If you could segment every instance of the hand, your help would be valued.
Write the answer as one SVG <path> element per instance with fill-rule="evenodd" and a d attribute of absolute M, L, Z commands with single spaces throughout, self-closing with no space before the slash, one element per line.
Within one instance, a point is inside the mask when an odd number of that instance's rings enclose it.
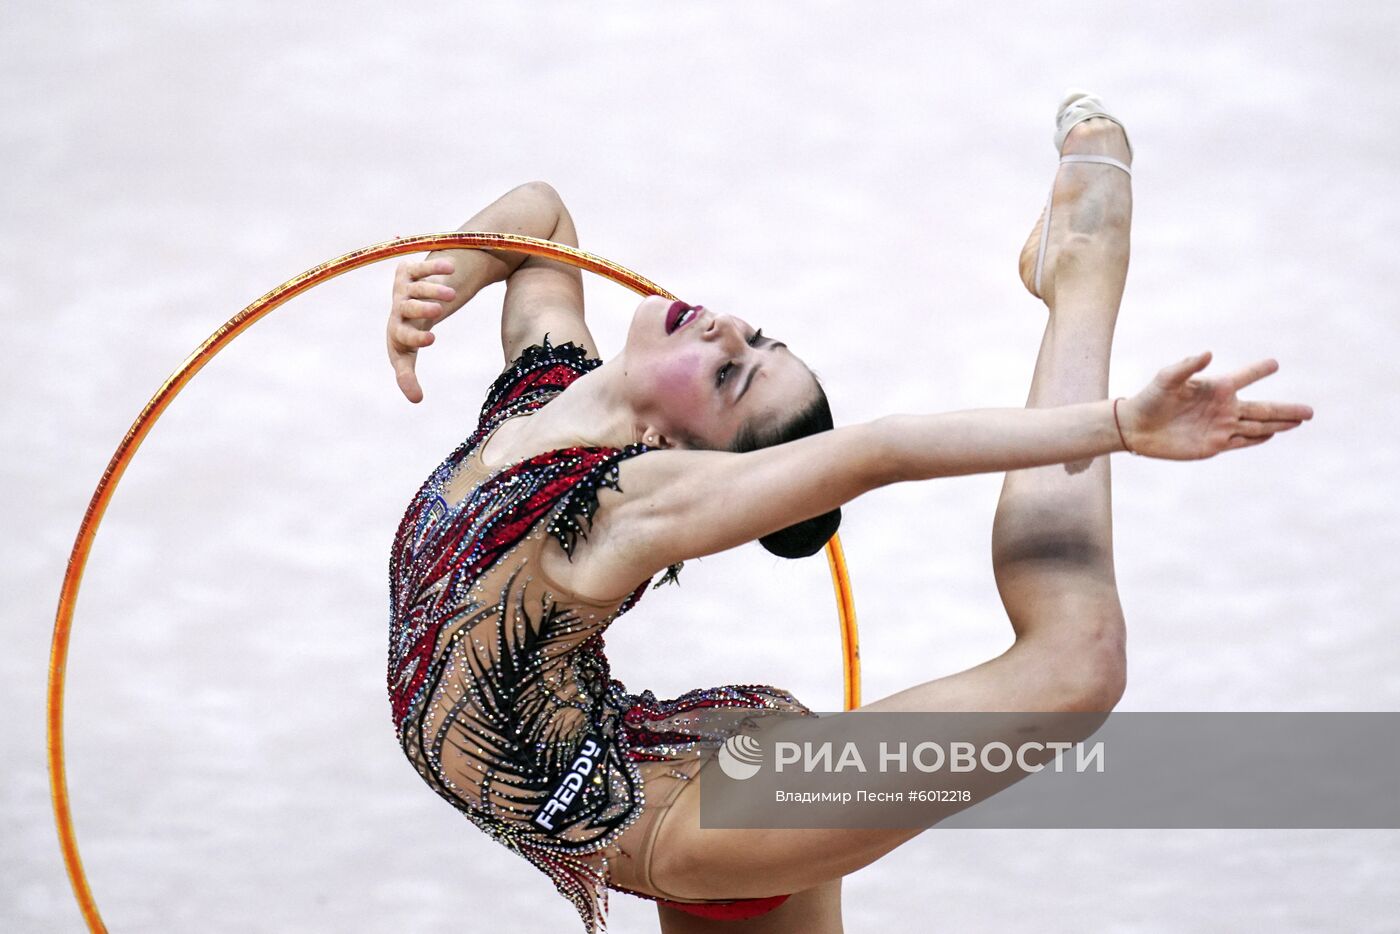
<path fill-rule="evenodd" d="M 1119 405 L 1120 424 L 1130 450 L 1143 455 L 1176 460 L 1205 459 L 1222 451 L 1261 444 L 1278 432 L 1290 430 L 1313 416 L 1313 410 L 1306 405 L 1238 400 L 1235 392 L 1277 371 L 1278 363 L 1268 358 L 1223 377 L 1192 377 L 1208 365 L 1212 355 L 1207 351 L 1163 369 L 1146 389 Z"/>
<path fill-rule="evenodd" d="M 451 275 L 455 267 L 449 259 L 440 258 L 426 261 L 407 261 L 400 263 L 395 272 L 390 313 L 387 329 L 387 344 L 390 361 L 395 371 L 399 388 L 411 402 L 418 403 L 424 398 L 415 373 L 417 350 L 434 342 L 435 337 L 430 328 L 446 315 L 441 302 L 453 300 L 456 293 L 450 286 L 424 280 L 430 275 Z"/>

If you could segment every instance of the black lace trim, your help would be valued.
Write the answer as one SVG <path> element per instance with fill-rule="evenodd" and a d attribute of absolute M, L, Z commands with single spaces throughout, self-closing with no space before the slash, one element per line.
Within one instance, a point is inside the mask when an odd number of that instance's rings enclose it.
<path fill-rule="evenodd" d="M 571 341 L 556 345 L 551 343 L 547 331 L 540 341 L 524 348 L 511 366 L 519 366 L 523 363 L 528 365 L 542 359 L 546 359 L 571 363 L 582 369 L 592 369 L 602 364 L 602 359 L 589 356 L 586 348 Z"/>
<path fill-rule="evenodd" d="M 498 376 L 489 389 L 481 411 L 481 421 L 494 421 L 505 415 L 518 414 L 538 401 L 534 394 L 526 394 L 513 401 L 512 408 L 506 412 L 496 411 L 519 382 L 532 373 L 561 363 L 583 373 L 601 367 L 603 360 L 589 356 L 586 348 L 571 341 L 556 345 L 552 344 L 547 331 L 541 341 L 524 348 L 507 369 Z M 539 387 L 544 390 L 556 387 Z"/>
<path fill-rule="evenodd" d="M 588 473 L 573 483 L 569 490 L 560 497 L 556 516 L 546 529 L 554 536 L 571 560 L 579 535 L 585 539 L 592 526 L 592 519 L 598 507 L 598 489 L 603 486 L 621 493 L 618 481 L 618 461 L 651 450 L 647 445 L 634 443 L 620 449 L 606 460 L 601 462 Z"/>
<path fill-rule="evenodd" d="M 620 493 L 618 464 L 625 459 L 653 449 L 649 446 L 638 442 L 621 448 L 579 480 L 560 498 L 555 516 L 546 529 L 557 540 L 571 561 L 579 536 L 587 540 L 594 515 L 598 508 L 598 489 L 603 486 Z M 679 562 L 670 566 L 660 580 L 653 584 L 653 590 L 666 582 L 679 584 L 678 575 L 685 562 Z"/>
<path fill-rule="evenodd" d="M 666 571 L 657 582 L 652 585 L 652 589 L 658 588 L 662 585 L 668 583 L 679 585 L 679 573 L 684 566 L 684 562 L 679 562 L 668 566 Z"/>

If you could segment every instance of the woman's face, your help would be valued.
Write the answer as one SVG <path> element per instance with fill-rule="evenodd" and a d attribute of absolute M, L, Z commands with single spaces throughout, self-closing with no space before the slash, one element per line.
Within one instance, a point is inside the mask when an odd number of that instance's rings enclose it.
<path fill-rule="evenodd" d="M 689 446 L 695 442 L 712 449 L 726 449 L 741 427 L 754 419 L 783 419 L 805 406 L 815 395 L 815 379 L 807 368 L 782 342 L 757 333 L 758 328 L 735 316 L 716 313 L 702 306 L 690 306 L 653 295 L 642 301 L 636 309 L 623 353 L 629 395 L 637 413 L 675 444 Z"/>

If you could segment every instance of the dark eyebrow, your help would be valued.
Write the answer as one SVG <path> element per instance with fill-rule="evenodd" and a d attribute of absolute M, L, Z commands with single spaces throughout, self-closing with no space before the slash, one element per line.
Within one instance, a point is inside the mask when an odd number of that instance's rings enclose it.
<path fill-rule="evenodd" d="M 736 404 L 741 400 L 751 384 L 759 368 L 757 365 L 750 368 L 744 383 L 735 399 Z M 760 344 L 764 349 L 775 352 L 778 348 L 788 346 L 784 343 L 767 337 L 761 339 Z"/>

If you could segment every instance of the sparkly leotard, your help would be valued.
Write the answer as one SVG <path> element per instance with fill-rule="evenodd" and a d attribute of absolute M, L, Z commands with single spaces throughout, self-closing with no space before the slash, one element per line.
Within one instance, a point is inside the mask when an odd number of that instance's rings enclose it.
<path fill-rule="evenodd" d="M 711 751 L 756 715 L 810 711 L 789 694 L 765 684 L 697 689 L 672 700 L 658 700 L 649 690 L 635 696 L 610 675 L 602 632 L 641 598 L 650 580 L 619 601 L 604 604 L 581 597 L 547 577 L 539 558 L 552 540 L 571 558 L 598 505 L 597 487 L 618 489 L 617 464 L 651 449 L 639 443 L 622 448 L 575 447 L 542 453 L 500 468 L 486 467 L 479 453 L 503 421 L 536 411 L 580 376 L 603 363 L 571 342 L 556 346 L 546 337 L 523 352 L 491 385 L 476 430 L 433 471 L 411 501 L 396 533 L 390 561 L 391 617 L 388 660 L 388 687 L 397 735 L 404 752 L 426 783 L 490 836 L 539 867 L 577 908 L 590 934 L 605 927 L 607 886 L 712 917 L 745 917 L 774 908 L 787 897 L 682 903 L 652 894 L 650 850 L 662 812 Z M 657 582 L 677 581 L 678 563 Z"/>

